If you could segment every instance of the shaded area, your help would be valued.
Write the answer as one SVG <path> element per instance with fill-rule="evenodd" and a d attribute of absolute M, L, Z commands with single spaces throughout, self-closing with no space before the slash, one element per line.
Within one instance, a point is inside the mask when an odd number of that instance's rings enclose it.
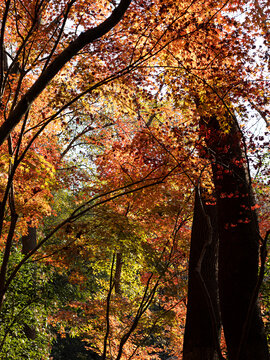
<path fill-rule="evenodd" d="M 86 342 L 82 340 L 78 337 L 72 338 L 67 334 L 65 338 L 63 338 L 58 334 L 56 339 L 53 344 L 51 352 L 51 356 L 53 360 L 99 360 L 102 358 L 98 354 L 91 350 L 88 350 L 84 347 L 86 346 Z"/>

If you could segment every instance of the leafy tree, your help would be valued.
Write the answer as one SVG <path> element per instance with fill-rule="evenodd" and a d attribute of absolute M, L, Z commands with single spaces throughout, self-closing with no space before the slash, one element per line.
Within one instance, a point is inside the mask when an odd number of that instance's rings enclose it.
<path fill-rule="evenodd" d="M 218 312 L 214 294 L 219 290 L 221 317 L 229 359 L 268 359 L 267 350 L 257 299 L 266 261 L 265 251 L 267 239 L 260 236 L 251 186 L 246 145 L 239 123 L 250 117 L 251 109 L 267 122 L 266 48 L 269 44 L 266 16 L 270 9 L 266 2 L 200 0 L 176 2 L 139 0 L 103 1 L 98 4 L 83 0 L 60 1 L 6 1 L 0 4 L 1 27 L 0 38 L 0 93 L 1 97 L 0 150 L 0 190 L 1 194 L 0 221 L 2 260 L 0 274 L 0 300 L 3 314 L 2 351 L 5 356 L 12 334 L 16 332 L 18 345 L 12 354 L 13 358 L 36 357 L 40 350 L 47 356 L 51 334 L 46 335 L 46 318 L 62 336 L 78 336 L 103 358 L 159 358 L 169 353 L 180 360 L 185 313 L 187 252 L 193 214 L 190 261 L 188 311 L 184 349 L 184 358 L 197 352 L 199 358 L 222 358 L 219 348 Z M 214 268 L 217 254 L 207 257 L 209 237 L 219 240 L 219 277 L 216 283 Z M 194 303 L 199 295 L 193 292 L 199 283 L 206 316 L 202 325 L 195 314 Z M 206 342 L 192 341 L 189 334 L 195 333 L 198 340 L 206 329 L 213 329 Z M 211 225 L 210 212 L 215 201 L 217 212 L 217 225 Z M 261 228 L 267 233 L 268 222 L 262 207 L 261 212 Z M 195 208 L 192 212 L 192 199 L 196 189 L 202 188 L 204 195 L 199 199 L 195 194 Z M 35 344 L 29 340 L 39 328 L 45 330 Z M 199 239 L 196 223 L 203 224 L 205 239 Z M 259 151 L 255 166 L 262 166 L 264 155 Z M 40 291 L 43 286 L 49 306 L 45 307 Z M 21 323 L 22 314 L 29 314 L 29 323 Z M 41 307 L 45 313 L 39 318 L 34 315 Z M 259 36 L 264 43 L 260 49 L 256 42 Z M 258 181 L 257 192 L 266 185 Z M 191 277 L 194 268 L 198 278 Z M 209 350 L 202 354 L 205 343 Z M 258 276 L 259 259 L 261 268 Z"/>

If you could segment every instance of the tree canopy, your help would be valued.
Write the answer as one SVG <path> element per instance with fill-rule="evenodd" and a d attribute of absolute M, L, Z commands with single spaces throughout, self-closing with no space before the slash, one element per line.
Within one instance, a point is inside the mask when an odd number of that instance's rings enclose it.
<path fill-rule="evenodd" d="M 68 359 L 131 359 L 236 360 L 269 359 L 267 340 L 269 336 L 269 266 L 267 244 L 270 230 L 268 209 L 269 191 L 269 19 L 270 7 L 265 0 L 183 0 L 104 0 L 100 1 L 74 0 L 0 0 L 1 29 L 0 36 L 0 244 L 1 252 L 0 289 L 0 357 L 4 359 Z"/>

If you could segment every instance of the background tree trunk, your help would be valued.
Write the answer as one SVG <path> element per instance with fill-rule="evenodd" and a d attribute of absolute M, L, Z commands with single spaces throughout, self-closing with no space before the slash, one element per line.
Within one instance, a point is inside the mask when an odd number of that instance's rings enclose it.
<path fill-rule="evenodd" d="M 121 293 L 121 273 L 123 261 L 122 258 L 122 254 L 121 252 L 117 252 L 116 257 L 116 262 L 115 277 L 114 282 L 115 280 L 115 293 L 120 295 Z"/>
<path fill-rule="evenodd" d="M 36 247 L 37 243 L 36 227 L 34 227 L 28 226 L 28 234 L 24 236 L 22 236 L 22 253 L 25 254 L 29 253 L 32 250 Z"/>
<path fill-rule="evenodd" d="M 207 206 L 196 189 L 193 221 L 191 239 L 191 244 L 189 262 L 188 296 L 187 313 L 184 338 L 183 355 L 183 360 L 211 360 L 218 359 L 217 351 L 218 341 L 220 330 L 220 325 L 218 303 L 217 272 L 217 254 L 218 244 L 216 210 L 215 206 Z M 198 274 L 199 268 L 201 262 L 201 270 Z M 205 285 L 204 289 L 203 281 Z"/>

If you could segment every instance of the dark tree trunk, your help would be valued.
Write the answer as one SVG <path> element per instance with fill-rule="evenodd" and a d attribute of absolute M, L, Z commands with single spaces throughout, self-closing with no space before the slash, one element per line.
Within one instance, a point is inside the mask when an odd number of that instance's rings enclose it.
<path fill-rule="evenodd" d="M 221 315 L 228 352 L 229 360 L 264 360 L 269 359 L 267 344 L 259 307 L 257 301 L 256 286 L 258 279 L 258 265 L 259 233 L 257 217 L 255 211 L 251 208 L 254 204 L 249 176 L 247 169 L 245 156 L 243 154 L 241 135 L 236 120 L 231 121 L 230 131 L 226 133 L 220 129 L 217 119 L 213 117 L 209 120 L 202 119 L 204 123 L 201 127 L 205 129 L 205 138 L 208 150 L 212 163 L 213 178 L 217 196 L 217 202 L 219 237 L 219 292 Z M 255 300 L 252 305 L 251 304 L 255 294 Z"/>
<path fill-rule="evenodd" d="M 120 252 L 119 251 L 116 255 L 116 261 L 115 278 L 115 293 L 117 294 L 121 294 L 121 274 L 123 261 L 122 258 L 122 253 Z"/>
<path fill-rule="evenodd" d="M 37 240 L 36 229 L 35 227 L 28 226 L 28 234 L 24 236 L 22 236 L 22 253 L 26 255 L 28 253 L 35 248 L 37 244 Z"/>
<path fill-rule="evenodd" d="M 190 251 L 189 266 L 188 299 L 183 351 L 183 360 L 211 360 L 218 359 L 217 349 L 220 330 L 220 325 L 218 303 L 217 272 L 217 257 L 218 241 L 217 230 L 216 207 L 207 205 L 196 189 Z"/>

